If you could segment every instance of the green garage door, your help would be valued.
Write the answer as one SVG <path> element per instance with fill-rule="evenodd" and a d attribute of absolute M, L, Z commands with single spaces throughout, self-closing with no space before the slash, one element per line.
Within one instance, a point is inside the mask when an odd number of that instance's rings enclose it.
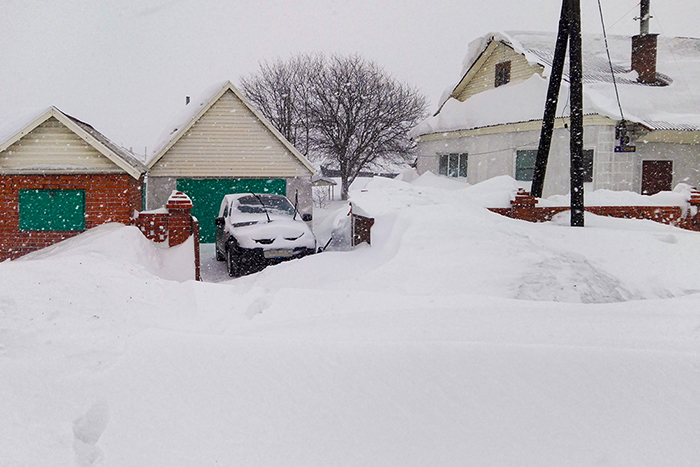
<path fill-rule="evenodd" d="M 214 220 L 218 215 L 222 199 L 226 194 L 251 192 L 260 193 L 272 193 L 286 195 L 286 180 L 282 179 L 177 179 L 177 190 L 187 194 L 191 199 L 193 203 L 192 215 L 198 219 L 200 224 L 200 242 L 205 243 L 213 243 L 215 239 L 215 229 Z"/>

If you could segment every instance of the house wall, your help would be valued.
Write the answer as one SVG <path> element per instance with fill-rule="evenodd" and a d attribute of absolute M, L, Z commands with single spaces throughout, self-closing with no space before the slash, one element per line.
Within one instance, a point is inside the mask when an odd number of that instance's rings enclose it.
<path fill-rule="evenodd" d="M 635 167 L 633 183 L 634 191 L 641 192 L 641 183 L 642 161 L 649 160 L 669 160 L 673 161 L 673 180 L 672 184 L 674 187 L 679 183 L 685 183 L 695 187 L 700 187 L 700 144 L 653 143 L 645 143 L 639 140 L 634 142 L 636 149 Z"/>
<path fill-rule="evenodd" d="M 141 188 L 142 180 L 137 180 L 126 174 L 91 174 L 69 175 L 4 175 L 0 177 L 0 261 L 10 258 L 15 258 L 81 233 L 81 231 L 19 231 L 19 189 L 78 189 L 85 190 L 85 228 L 88 229 L 107 222 L 131 223 L 132 214 L 141 207 Z"/>
<path fill-rule="evenodd" d="M 59 168 L 63 171 L 78 170 L 82 173 L 123 173 L 123 170 L 55 118 L 55 117 L 51 117 L 0 153 L 0 172 L 9 173 L 43 173 L 49 168 Z"/>
<path fill-rule="evenodd" d="M 668 143 L 644 143 L 642 139 L 632 142 L 636 147 L 636 152 L 614 153 L 616 144 L 614 122 L 609 124 L 584 126 L 584 149 L 594 149 L 593 183 L 586 183 L 584 189 L 595 190 L 603 189 L 641 192 L 642 161 L 647 160 L 673 160 L 673 186 L 679 183 L 686 183 L 693 186 L 700 186 L 700 145 Z M 515 176 L 515 155 L 517 150 L 538 148 L 540 130 L 527 131 L 499 133 L 449 138 L 449 133 L 440 138 L 426 138 L 418 143 L 418 154 L 417 167 L 419 174 L 428 171 L 438 173 L 439 154 L 468 152 L 468 182 L 474 184 L 499 175 Z M 554 130 L 543 196 L 569 193 L 569 133 L 567 129 L 559 128 Z M 526 189 L 530 189 L 530 182 L 518 182 Z"/>
<path fill-rule="evenodd" d="M 542 66 L 529 64 L 523 55 L 515 52 L 512 48 L 500 42 L 493 42 L 494 46 L 491 52 L 485 59 L 482 65 L 474 72 L 470 72 L 460 84 L 453 95 L 460 101 L 464 101 L 470 97 L 481 92 L 495 88 L 495 68 L 496 64 L 506 61 L 511 61 L 511 82 L 525 80 L 529 78 L 536 73 L 542 74 L 543 70 Z"/>
<path fill-rule="evenodd" d="M 424 138 L 418 144 L 417 170 L 420 174 L 428 171 L 438 173 L 439 154 L 451 153 L 468 153 L 468 169 L 467 180 L 471 185 L 501 175 L 515 176 L 516 150 L 536 150 L 539 143 L 540 129 L 536 129 L 450 138 L 448 133 L 442 137 Z M 627 153 L 614 153 L 614 128 L 612 124 L 585 126 L 584 137 L 584 149 L 594 149 L 593 183 L 587 183 L 585 188 L 592 189 L 633 190 L 632 175 L 635 167 L 634 156 Z M 557 194 L 566 194 L 570 191 L 569 134 L 568 129 L 562 127 L 554 129 L 543 194 L 545 197 Z M 522 187 L 529 190 L 531 182 L 518 182 Z"/>

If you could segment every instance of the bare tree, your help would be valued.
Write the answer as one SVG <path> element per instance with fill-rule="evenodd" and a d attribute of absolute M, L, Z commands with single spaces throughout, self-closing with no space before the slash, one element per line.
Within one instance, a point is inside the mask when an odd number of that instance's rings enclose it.
<path fill-rule="evenodd" d="M 308 116 L 308 103 L 311 99 L 311 78 L 322 66 L 322 57 L 317 55 L 297 55 L 286 62 L 279 59 L 272 62 L 261 62 L 259 71 L 241 79 L 240 86 L 245 95 L 252 103 L 292 145 L 304 155 L 308 155 L 310 147 L 310 120 Z"/>
<path fill-rule="evenodd" d="M 339 170 L 341 178 L 341 198 L 347 199 L 349 186 L 363 169 L 377 169 L 389 163 L 409 159 L 415 144 L 406 133 L 426 115 L 426 99 L 413 88 L 398 82 L 377 65 L 357 55 L 343 56 L 299 55 L 286 62 L 278 60 L 271 64 L 263 63 L 259 72 L 243 79 L 241 85 L 243 92 L 298 150 L 313 160 L 327 164 Z"/>

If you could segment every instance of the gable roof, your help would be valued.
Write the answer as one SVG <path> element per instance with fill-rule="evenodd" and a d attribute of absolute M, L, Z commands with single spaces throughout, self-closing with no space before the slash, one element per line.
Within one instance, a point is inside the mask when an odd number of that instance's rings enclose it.
<path fill-rule="evenodd" d="M 181 113 L 176 116 L 155 144 L 152 154 L 146 165 L 150 169 L 177 143 L 226 92 L 231 91 L 243 104 L 284 147 L 312 174 L 316 171 L 309 161 L 297 150 L 291 144 L 240 92 L 229 80 L 212 86 L 190 102 Z"/>
<path fill-rule="evenodd" d="M 97 151 L 134 178 L 138 180 L 145 170 L 145 166 L 127 150 L 116 145 L 92 126 L 73 117 L 52 106 L 42 110 L 25 115 L 21 118 L 17 119 L 14 123 L 0 131 L 1 142 L 0 143 L 0 153 L 5 150 L 52 117 L 56 119 Z"/>
<path fill-rule="evenodd" d="M 631 71 L 631 36 L 608 36 L 613 69 L 618 87 L 625 119 L 642 124 L 650 130 L 700 131 L 700 39 L 683 37 L 658 37 L 657 79 L 667 86 L 651 86 L 636 82 L 636 72 Z M 413 135 L 490 126 L 499 124 L 541 119 L 547 87 L 546 80 L 534 78 L 528 80 L 527 91 L 535 94 L 521 99 L 520 105 L 526 105 L 532 109 L 519 108 L 511 117 L 490 115 L 480 118 L 476 114 L 483 113 L 484 109 L 500 106 L 508 108 L 516 107 L 509 101 L 517 91 L 509 88 L 524 84 L 516 82 L 480 93 L 460 103 L 454 99 L 457 90 L 465 88 L 473 74 L 473 68 L 479 67 L 495 41 L 504 44 L 523 56 L 532 65 L 542 66 L 545 77 L 550 74 L 557 34 L 545 32 L 516 31 L 504 33 L 491 33 L 472 42 L 464 60 L 460 80 L 446 89 L 439 103 L 439 111 L 414 130 Z M 584 113 L 606 116 L 613 120 L 620 120 L 604 40 L 601 35 L 583 35 Z M 568 99 L 568 63 L 564 69 L 561 99 Z M 557 116 L 569 116 L 565 105 Z"/>

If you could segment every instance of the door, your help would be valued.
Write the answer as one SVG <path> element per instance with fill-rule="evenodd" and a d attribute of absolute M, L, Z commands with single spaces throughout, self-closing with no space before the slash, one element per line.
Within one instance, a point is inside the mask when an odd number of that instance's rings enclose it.
<path fill-rule="evenodd" d="M 642 194 L 647 195 L 652 195 L 662 191 L 669 191 L 672 189 L 673 171 L 673 161 L 642 161 Z"/>
<path fill-rule="evenodd" d="M 270 193 L 286 195 L 286 180 L 282 179 L 177 179 L 177 190 L 181 191 L 189 196 L 193 204 L 192 215 L 198 219 L 200 224 L 200 243 L 214 243 L 216 234 L 215 219 L 218 215 L 222 200 L 225 194 L 252 192 L 259 193 Z"/>

